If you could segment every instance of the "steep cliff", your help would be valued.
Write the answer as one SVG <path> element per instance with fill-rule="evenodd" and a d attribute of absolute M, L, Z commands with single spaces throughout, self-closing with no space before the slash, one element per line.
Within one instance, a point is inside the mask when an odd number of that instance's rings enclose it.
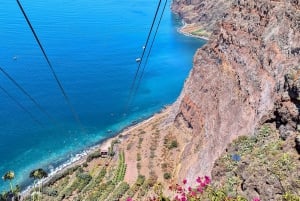
<path fill-rule="evenodd" d="M 197 175 L 210 175 L 214 162 L 225 150 L 228 144 L 241 135 L 252 135 L 257 127 L 262 123 L 275 121 L 294 130 L 299 122 L 299 99 L 292 99 L 290 95 L 298 92 L 294 86 L 299 82 L 294 82 L 300 71 L 300 2 L 296 0 L 261 0 L 253 1 L 241 0 L 227 1 L 189 0 L 174 0 L 173 9 L 188 23 L 202 24 L 204 28 L 212 32 L 210 39 L 204 47 L 198 50 L 194 58 L 194 66 L 186 82 L 180 97 L 173 109 L 176 116 L 174 121 L 179 132 L 187 136 L 192 140 L 186 144 L 181 155 L 181 165 L 178 169 L 178 176 L 181 180 L 184 176 L 192 181 Z M 289 123 L 283 120 L 282 116 L 288 116 L 295 123 Z M 292 115 L 280 115 L 287 112 Z M 294 79 L 290 78 L 293 73 Z"/>
<path fill-rule="evenodd" d="M 216 1 L 198 0 L 173 0 L 172 6 L 172 10 L 182 18 L 185 23 L 189 24 L 193 24 L 196 26 L 204 28 L 206 31 L 211 32 L 215 29 L 216 29 L 217 24 L 223 17 L 230 7 L 233 1 L 234 0 L 220 0 Z"/>

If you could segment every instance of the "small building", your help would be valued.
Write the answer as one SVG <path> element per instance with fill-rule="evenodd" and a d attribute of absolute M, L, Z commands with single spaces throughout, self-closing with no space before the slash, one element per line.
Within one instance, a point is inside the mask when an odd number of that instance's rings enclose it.
<path fill-rule="evenodd" d="M 104 157 L 108 157 L 108 150 L 100 150 L 100 153 L 101 157 L 106 158 Z"/>

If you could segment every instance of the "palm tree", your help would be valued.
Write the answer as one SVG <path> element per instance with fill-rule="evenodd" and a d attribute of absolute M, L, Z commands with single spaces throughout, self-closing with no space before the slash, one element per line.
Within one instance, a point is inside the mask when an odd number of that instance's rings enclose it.
<path fill-rule="evenodd" d="M 9 180 L 10 182 L 10 187 L 12 193 L 13 191 L 12 180 L 14 179 L 15 175 L 16 174 L 12 171 L 8 171 L 2 178 L 4 181 Z"/>
<path fill-rule="evenodd" d="M 35 180 L 34 183 L 34 187 L 36 182 L 38 180 L 40 180 L 48 176 L 47 172 L 44 169 L 40 168 L 38 169 L 34 169 L 36 170 L 31 171 L 29 177 L 34 179 Z M 39 192 L 41 193 L 42 187 L 42 181 L 39 188 Z"/>

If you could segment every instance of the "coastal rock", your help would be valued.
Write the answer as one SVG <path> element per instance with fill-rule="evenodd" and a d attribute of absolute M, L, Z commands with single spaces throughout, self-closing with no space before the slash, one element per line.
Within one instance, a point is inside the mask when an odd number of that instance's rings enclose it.
<path fill-rule="evenodd" d="M 228 15 L 227 10 L 230 6 L 234 0 L 207 1 L 209 0 L 174 0 L 172 4 L 172 10 L 182 18 L 184 22 L 189 24 L 191 23 L 195 23 L 199 25 L 209 32 L 211 32 L 215 29 L 218 22 L 224 17 L 224 18 Z"/>
<path fill-rule="evenodd" d="M 213 32 L 208 43 L 195 54 L 194 61 L 194 66 L 186 82 L 179 99 L 173 108 L 175 114 L 174 125 L 186 135 L 190 135 L 193 140 L 187 144 L 181 156 L 181 165 L 178 171 L 178 177 L 181 181 L 184 177 L 191 181 L 198 176 L 211 175 L 214 162 L 226 148 L 228 144 L 241 135 L 252 135 L 259 124 L 268 121 L 278 121 L 278 126 L 283 125 L 295 129 L 299 121 L 299 107 L 298 103 L 300 83 L 297 78 L 298 72 L 292 77 L 287 77 L 291 70 L 295 70 L 299 67 L 300 59 L 298 48 L 300 47 L 300 21 L 299 2 L 279 0 L 275 1 L 260 0 L 256 1 L 237 0 L 233 1 L 217 1 L 199 0 L 195 1 L 181 0 L 174 0 L 173 9 L 188 23 L 199 23 Z"/>
<path fill-rule="evenodd" d="M 287 128 L 286 126 L 282 125 L 279 127 L 279 132 L 281 139 L 285 140 L 290 136 L 292 131 Z"/>

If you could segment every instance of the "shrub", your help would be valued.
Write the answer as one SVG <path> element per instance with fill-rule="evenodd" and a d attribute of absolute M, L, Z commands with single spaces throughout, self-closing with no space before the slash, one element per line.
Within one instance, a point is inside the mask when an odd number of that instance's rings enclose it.
<path fill-rule="evenodd" d="M 166 163 L 162 163 L 161 166 L 161 168 L 166 169 L 168 166 L 168 164 Z"/>
<path fill-rule="evenodd" d="M 178 147 L 178 143 L 176 138 L 171 136 L 167 137 L 164 138 L 164 143 L 165 147 L 167 147 L 169 149 L 177 148 Z"/>
<path fill-rule="evenodd" d="M 88 156 L 86 160 L 86 162 L 89 162 L 95 159 L 96 158 L 102 157 L 101 156 L 101 155 L 100 151 L 97 151 L 89 155 Z"/>
<path fill-rule="evenodd" d="M 164 179 L 168 180 L 169 179 L 171 178 L 171 174 L 167 172 L 165 173 L 164 174 Z"/>
<path fill-rule="evenodd" d="M 150 157 L 151 159 L 155 158 L 155 152 L 153 151 L 150 152 Z"/>
<path fill-rule="evenodd" d="M 130 185 L 125 182 L 123 182 L 115 189 L 114 190 L 112 194 L 112 195 L 109 200 L 114 201 L 118 201 L 126 192 L 130 187 L 128 186 Z"/>
<path fill-rule="evenodd" d="M 289 192 L 286 192 L 283 196 L 284 200 L 289 201 L 300 201 L 300 196 L 293 194 Z"/>
<path fill-rule="evenodd" d="M 139 163 L 137 163 L 137 169 L 140 170 L 141 168 L 141 164 Z"/>
<path fill-rule="evenodd" d="M 130 142 L 127 146 L 127 150 L 130 150 L 133 144 L 131 143 Z"/>
<path fill-rule="evenodd" d="M 145 176 L 141 175 L 138 175 L 138 177 L 136 183 L 137 186 L 142 186 L 145 181 Z"/>
<path fill-rule="evenodd" d="M 113 149 L 113 146 L 112 146 L 108 148 L 108 154 L 111 158 L 112 157 L 116 154 L 115 153 Z"/>
<path fill-rule="evenodd" d="M 158 178 L 157 175 L 153 174 L 150 173 L 150 176 L 148 180 L 147 181 L 148 185 L 151 187 L 153 187 L 157 181 Z"/>
<path fill-rule="evenodd" d="M 168 145 L 168 149 L 178 148 L 176 147 L 178 147 L 178 143 L 177 140 L 172 140 L 170 144 Z"/>
<path fill-rule="evenodd" d="M 137 153 L 137 161 L 140 161 L 141 159 L 141 154 L 139 153 Z"/>
<path fill-rule="evenodd" d="M 143 141 L 143 138 L 141 136 L 139 139 L 139 143 L 138 141 L 139 145 L 141 145 Z"/>

